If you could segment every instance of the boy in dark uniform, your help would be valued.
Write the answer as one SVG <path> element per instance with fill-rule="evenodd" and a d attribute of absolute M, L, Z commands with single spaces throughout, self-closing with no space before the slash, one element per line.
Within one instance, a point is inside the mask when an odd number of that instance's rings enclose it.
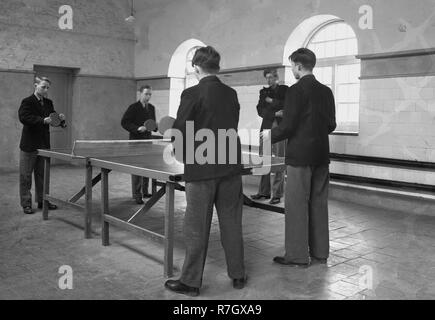
<path fill-rule="evenodd" d="M 199 149 L 198 141 L 189 140 L 187 130 L 189 122 L 194 125 L 194 131 L 204 130 L 211 132 L 217 138 L 219 130 L 236 132 L 237 140 L 235 145 L 219 141 L 214 144 L 214 158 L 209 162 L 204 163 L 195 157 L 191 164 L 184 152 L 177 151 L 183 153 L 186 202 L 186 208 L 184 220 L 184 241 L 186 249 L 186 254 L 179 280 L 168 280 L 165 284 L 166 288 L 175 292 L 192 296 L 197 296 L 202 285 L 203 272 L 206 259 L 213 209 L 215 205 L 219 220 L 221 239 L 226 258 L 228 275 L 232 280 L 234 288 L 241 289 L 245 286 L 246 278 L 244 263 L 244 251 L 242 225 L 243 190 L 242 181 L 241 147 L 237 132 L 240 108 L 236 91 L 221 82 L 216 75 L 219 71 L 220 55 L 212 46 L 198 48 L 191 62 L 198 80 L 198 84 L 183 91 L 179 108 L 173 128 L 181 132 L 185 143 L 185 151 L 189 142 L 195 150 Z M 237 161 L 231 162 L 230 158 L 236 155 Z M 220 163 L 220 155 L 225 160 Z"/>
<path fill-rule="evenodd" d="M 155 108 L 149 101 L 152 95 L 152 89 L 149 85 L 145 85 L 139 88 L 140 96 L 139 101 L 129 106 L 122 118 L 121 123 L 122 127 L 129 132 L 129 139 L 132 140 L 151 139 L 151 131 L 147 130 L 144 125 L 144 122 L 149 119 L 156 120 L 155 112 Z M 151 194 L 148 192 L 149 178 L 132 175 L 132 192 L 137 204 L 143 204 L 142 196 L 146 198 L 151 197 Z"/>
<path fill-rule="evenodd" d="M 285 256 L 277 256 L 272 260 L 278 264 L 294 266 L 306 266 L 310 264 L 326 264 L 329 255 L 328 199 L 329 177 L 329 135 L 336 129 L 335 104 L 334 97 L 330 88 L 318 82 L 312 72 L 316 62 L 316 57 L 313 51 L 306 48 L 300 48 L 291 54 L 289 58 L 294 77 L 299 81 L 287 90 L 284 106 L 283 119 L 278 127 L 263 132 L 263 141 L 270 140 L 274 143 L 288 139 L 285 159 L 288 181 L 285 194 Z"/>
<path fill-rule="evenodd" d="M 44 165 L 42 157 L 37 155 L 37 149 L 50 149 L 50 140 L 49 125 L 51 122 L 50 113 L 55 112 L 52 101 L 46 97 L 51 84 L 50 79 L 43 77 L 36 77 L 34 85 L 35 89 L 32 95 L 22 100 L 18 113 L 19 119 L 23 126 L 20 144 L 20 162 L 19 166 L 20 172 L 20 199 L 21 205 L 25 214 L 30 214 L 34 213 L 31 200 L 32 172 L 34 173 L 35 185 L 35 199 L 38 204 L 38 208 L 42 210 L 43 200 L 43 191 Z M 55 204 L 48 203 L 48 209 L 53 210 L 57 208 Z M 64 114 L 59 114 L 60 120 L 65 120 Z"/>
<path fill-rule="evenodd" d="M 260 96 L 257 108 L 258 115 L 263 119 L 262 122 L 260 131 L 267 129 L 271 129 L 279 125 L 282 118 L 282 113 L 287 86 L 278 84 L 278 74 L 276 69 L 265 69 L 263 73 L 266 80 L 269 86 L 260 90 Z M 284 179 L 284 171 L 280 171 L 275 173 L 272 189 L 272 198 L 269 203 L 272 204 L 278 204 L 283 195 Z M 271 197 L 271 177 L 270 173 L 261 177 L 258 193 L 251 196 L 252 199 L 259 200 L 263 198 L 268 199 Z M 285 155 L 285 140 L 272 145 L 272 155 L 284 157 Z M 262 153 L 262 143 L 260 140 L 260 153 Z"/>

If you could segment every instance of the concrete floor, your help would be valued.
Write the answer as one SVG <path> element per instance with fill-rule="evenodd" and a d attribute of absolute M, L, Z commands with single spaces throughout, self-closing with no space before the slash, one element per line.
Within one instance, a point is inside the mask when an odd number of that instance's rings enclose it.
<path fill-rule="evenodd" d="M 244 207 L 244 230 L 246 265 L 249 278 L 248 285 L 242 290 L 234 290 L 227 275 L 224 257 L 219 238 L 219 232 L 216 216 L 213 221 L 203 285 L 200 297 L 192 298 L 165 290 L 162 264 L 163 256 L 162 245 L 111 226 L 111 245 L 105 248 L 101 244 L 98 221 L 94 225 L 95 231 L 93 239 L 83 239 L 82 215 L 78 212 L 64 207 L 50 213 L 50 219 L 44 222 L 40 211 L 33 215 L 24 215 L 19 205 L 18 192 L 18 173 L 1 173 L 0 202 L 0 299 L 267 299 L 435 299 L 435 217 L 390 211 L 330 200 L 330 222 L 331 254 L 327 265 L 318 265 L 303 269 L 276 265 L 271 261 L 274 256 L 283 254 L 284 216 L 280 214 Z M 110 194 L 112 215 L 125 218 L 137 208 L 130 198 L 130 176 L 118 173 L 110 173 Z M 51 189 L 53 194 L 65 199 L 72 195 L 81 187 L 84 180 L 82 168 L 56 165 L 52 171 Z M 175 278 L 177 278 L 184 258 L 184 253 L 181 229 L 185 204 L 184 193 L 176 192 L 175 248 L 174 252 Z M 137 220 L 137 224 L 150 226 L 160 233 L 163 227 L 162 213 L 164 202 L 163 198 L 148 216 Z M 73 273 L 73 289 L 60 290 L 59 285 L 59 268 L 64 265 L 71 266 Z M 100 186 L 94 188 L 94 208 L 96 217 L 99 211 Z"/>

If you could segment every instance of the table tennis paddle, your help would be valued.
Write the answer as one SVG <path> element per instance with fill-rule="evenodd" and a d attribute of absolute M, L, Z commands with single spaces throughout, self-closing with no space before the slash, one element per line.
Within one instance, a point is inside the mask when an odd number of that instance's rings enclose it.
<path fill-rule="evenodd" d="M 155 121 L 153 119 L 149 119 L 144 122 L 144 128 L 145 126 L 146 130 L 151 131 L 155 131 L 157 129 L 157 125 Z"/>
<path fill-rule="evenodd" d="M 65 120 L 61 120 L 59 114 L 56 112 L 51 112 L 49 116 L 51 120 L 51 121 L 50 125 L 54 127 L 58 127 L 65 128 L 67 126 L 65 122 Z"/>
<path fill-rule="evenodd" d="M 164 116 L 160 121 L 158 127 L 158 131 L 163 135 L 165 135 L 165 133 L 167 130 L 172 128 L 175 121 L 175 118 L 168 116 Z"/>

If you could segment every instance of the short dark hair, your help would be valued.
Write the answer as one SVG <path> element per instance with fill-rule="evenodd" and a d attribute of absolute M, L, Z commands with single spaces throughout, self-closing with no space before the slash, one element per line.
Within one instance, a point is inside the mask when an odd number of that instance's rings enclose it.
<path fill-rule="evenodd" d="M 303 67 L 305 69 L 312 71 L 316 64 L 316 57 L 313 51 L 310 50 L 306 48 L 299 48 L 299 49 L 295 51 L 290 55 L 289 59 L 295 63 L 300 63 Z"/>
<path fill-rule="evenodd" d="M 50 82 L 49 78 L 45 77 L 42 77 L 36 76 L 34 82 L 35 84 L 39 84 L 44 81 L 48 82 L 51 86 L 51 80 Z"/>
<path fill-rule="evenodd" d="M 143 85 L 139 88 L 139 92 L 141 93 L 146 89 L 151 89 L 153 88 L 149 85 Z"/>
<path fill-rule="evenodd" d="M 211 73 L 215 73 L 219 72 L 220 68 L 220 55 L 214 48 L 210 46 L 202 47 L 197 49 L 193 57 L 192 62 L 192 66 L 197 65 L 201 67 L 205 72 Z"/>
<path fill-rule="evenodd" d="M 276 68 L 268 68 L 263 71 L 263 75 L 265 78 L 267 74 L 272 74 L 274 76 L 278 76 L 278 72 Z"/>

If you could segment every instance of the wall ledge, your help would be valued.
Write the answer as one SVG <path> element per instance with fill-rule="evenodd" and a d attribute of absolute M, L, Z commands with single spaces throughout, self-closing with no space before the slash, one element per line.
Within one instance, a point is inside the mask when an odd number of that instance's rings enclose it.
<path fill-rule="evenodd" d="M 382 59 L 386 59 L 404 57 L 418 56 L 425 55 L 431 55 L 435 54 L 435 48 L 427 48 L 425 49 L 420 49 L 401 51 L 384 53 L 366 54 L 357 55 L 356 58 L 359 59 L 363 60 Z"/>
<path fill-rule="evenodd" d="M 0 68 L 0 72 L 18 73 L 31 74 L 35 74 L 35 71 L 30 69 L 14 69 Z"/>
<path fill-rule="evenodd" d="M 222 69 L 217 75 L 221 75 L 233 73 L 238 73 L 256 71 L 263 70 L 267 68 L 275 68 L 280 69 L 286 67 L 281 63 L 272 63 L 274 64 L 270 64 L 251 66 L 236 68 Z M 171 78 L 166 75 L 153 75 L 155 76 L 141 77 L 136 77 L 135 79 L 136 81 L 151 80 L 170 79 L 168 78 Z"/>

